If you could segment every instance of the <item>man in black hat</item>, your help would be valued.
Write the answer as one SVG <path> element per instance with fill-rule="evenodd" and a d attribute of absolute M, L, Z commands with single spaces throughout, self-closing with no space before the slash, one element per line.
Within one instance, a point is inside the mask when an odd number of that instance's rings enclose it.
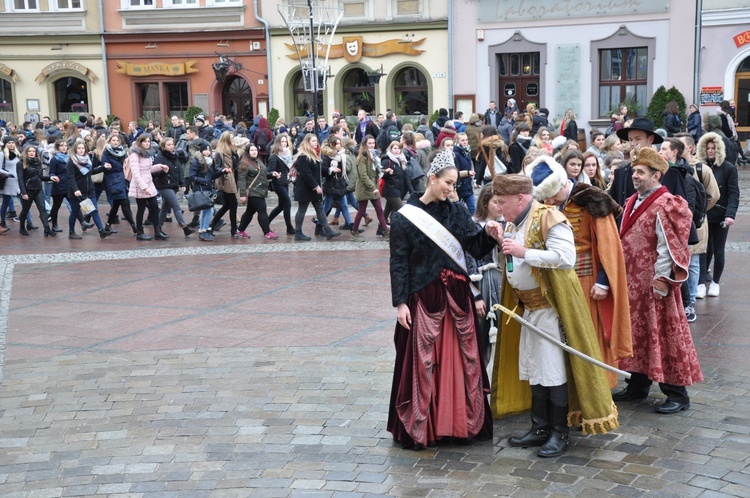
<path fill-rule="evenodd" d="M 620 129 L 616 133 L 621 140 L 630 142 L 631 148 L 631 154 L 635 154 L 639 148 L 662 144 L 663 138 L 654 132 L 654 124 L 650 119 L 643 117 L 636 117 L 630 127 Z M 627 163 L 616 170 L 608 193 L 619 205 L 624 207 L 626 200 L 636 192 L 632 179 L 632 168 L 631 163 Z M 667 188 L 671 194 L 687 199 L 685 183 L 682 173 L 671 167 L 663 176 L 661 184 Z"/>

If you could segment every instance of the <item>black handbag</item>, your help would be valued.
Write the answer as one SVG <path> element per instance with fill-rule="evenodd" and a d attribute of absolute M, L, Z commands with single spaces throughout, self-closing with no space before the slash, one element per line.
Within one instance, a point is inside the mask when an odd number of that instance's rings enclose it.
<path fill-rule="evenodd" d="M 212 196 L 214 199 L 214 204 L 221 205 L 225 204 L 225 195 L 224 191 L 220 190 L 212 190 Z"/>
<path fill-rule="evenodd" d="M 197 211 L 201 211 L 209 208 L 214 205 L 214 200 L 210 192 L 202 191 L 194 191 L 186 196 L 189 211 L 193 212 Z"/>

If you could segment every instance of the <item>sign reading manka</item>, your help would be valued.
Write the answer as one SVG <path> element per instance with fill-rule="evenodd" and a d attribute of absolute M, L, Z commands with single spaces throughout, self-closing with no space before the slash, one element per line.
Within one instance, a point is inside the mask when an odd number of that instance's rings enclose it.
<path fill-rule="evenodd" d="M 480 21 L 501 21 L 555 19 L 573 17 L 587 17 L 609 15 L 627 15 L 656 12 L 668 12 L 670 0 L 559 0 L 479 0 L 478 17 Z"/>

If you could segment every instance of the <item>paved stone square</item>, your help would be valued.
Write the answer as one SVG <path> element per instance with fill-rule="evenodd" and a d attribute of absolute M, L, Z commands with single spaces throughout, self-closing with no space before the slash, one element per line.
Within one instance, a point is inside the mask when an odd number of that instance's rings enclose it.
<path fill-rule="evenodd" d="M 472 496 L 750 496 L 750 342 L 745 312 L 750 259 L 750 224 L 746 202 L 732 231 L 721 297 L 697 301 L 698 320 L 691 326 L 706 380 L 690 389 L 692 409 L 673 416 L 656 415 L 652 408 L 664 398 L 656 388 L 645 402 L 619 404 L 621 428 L 604 436 L 586 436 L 573 432 L 570 450 L 557 459 L 538 459 L 533 449 L 509 448 L 506 437 L 529 428 L 526 414 L 495 421 L 495 440 L 466 446 L 440 445 L 417 453 L 395 446 L 385 428 L 394 355 L 391 339 L 396 316 L 390 302 L 387 246 L 368 228 L 365 244 L 321 240 L 309 243 L 238 241 L 221 234 L 213 245 L 171 238 L 165 243 L 136 244 L 130 236 L 117 234 L 102 242 L 88 233 L 81 242 L 4 235 L 0 240 L 0 351 L 3 355 L 0 394 L 0 496 Z"/>

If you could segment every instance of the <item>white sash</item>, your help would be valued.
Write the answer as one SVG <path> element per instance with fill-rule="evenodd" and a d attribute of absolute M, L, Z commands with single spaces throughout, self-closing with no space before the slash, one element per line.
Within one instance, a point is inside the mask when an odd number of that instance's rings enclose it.
<path fill-rule="evenodd" d="M 434 218 L 423 210 L 412 205 L 406 204 L 397 211 L 405 217 L 430 239 L 441 249 L 468 275 L 468 269 L 466 264 L 465 253 L 460 243 L 455 236 Z M 480 293 L 473 284 L 470 283 L 475 298 Z"/>

